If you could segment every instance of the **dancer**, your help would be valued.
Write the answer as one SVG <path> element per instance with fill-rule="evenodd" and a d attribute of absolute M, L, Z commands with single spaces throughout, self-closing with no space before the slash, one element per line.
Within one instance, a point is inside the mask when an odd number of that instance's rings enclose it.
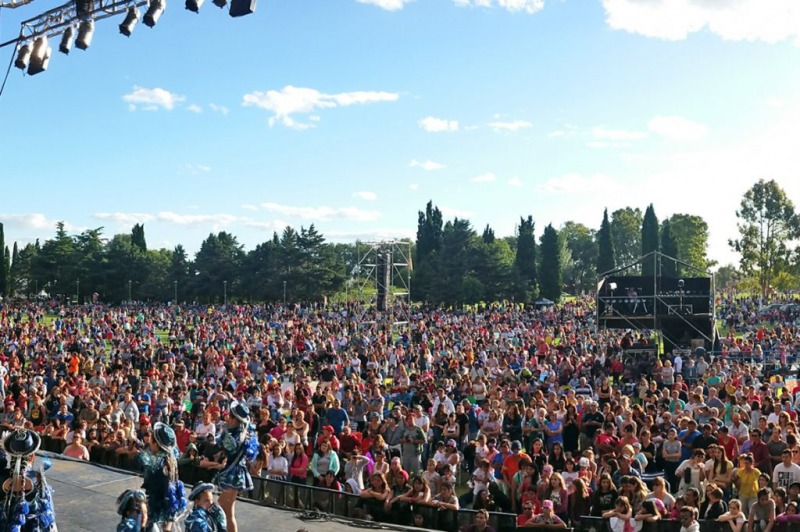
<path fill-rule="evenodd" d="M 38 466 L 34 464 L 35 452 L 40 448 L 41 437 L 34 431 L 18 427 L 3 440 L 2 447 L 9 464 L 10 475 L 2 484 L 3 497 L 2 510 L 0 514 L 0 531 L 7 532 L 33 531 L 38 532 L 57 532 L 57 527 L 52 502 L 52 490 L 46 481 L 45 472 L 48 466 L 47 461 Z"/>
<path fill-rule="evenodd" d="M 227 522 L 227 532 L 238 532 L 235 516 L 235 504 L 238 493 L 253 490 L 253 482 L 245 462 L 255 460 L 259 450 L 259 445 L 253 429 L 250 423 L 250 413 L 248 407 L 241 403 L 234 401 L 231 405 L 227 420 L 227 429 L 220 435 L 220 443 L 226 455 L 226 466 L 217 474 L 216 481 L 222 491 L 219 497 L 219 503 L 224 511 Z"/>
<path fill-rule="evenodd" d="M 122 518 L 121 522 L 117 525 L 116 532 L 141 532 L 147 525 L 147 515 L 146 494 L 142 489 L 136 490 L 126 490 L 117 498 L 118 513 Z"/>
<path fill-rule="evenodd" d="M 224 512 L 218 504 L 214 503 L 213 496 L 214 485 L 210 483 L 201 483 L 196 486 L 189 495 L 189 500 L 194 502 L 194 507 L 192 511 L 185 522 L 185 528 L 186 532 L 226 532 L 227 525 Z"/>
<path fill-rule="evenodd" d="M 175 433 L 170 427 L 160 421 L 153 426 L 153 435 L 149 447 L 138 456 L 144 471 L 144 480 L 142 486 L 147 496 L 148 515 L 150 523 L 160 526 L 163 531 L 168 532 L 172 530 L 174 523 L 187 506 L 183 482 L 178 479 L 177 450 Z"/>

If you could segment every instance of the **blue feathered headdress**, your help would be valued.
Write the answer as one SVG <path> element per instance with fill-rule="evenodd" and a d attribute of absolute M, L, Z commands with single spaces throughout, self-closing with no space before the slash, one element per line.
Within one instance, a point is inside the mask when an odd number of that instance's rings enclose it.
<path fill-rule="evenodd" d="M 245 459 L 248 461 L 254 461 L 258 456 L 260 448 L 260 445 L 257 438 L 255 434 L 250 433 L 247 438 L 244 444 L 245 446 Z"/>
<path fill-rule="evenodd" d="M 165 496 L 166 502 L 166 506 L 169 510 L 169 514 L 176 515 L 184 511 L 187 507 L 187 500 L 183 482 L 179 480 L 174 483 L 171 482 L 168 486 Z"/>

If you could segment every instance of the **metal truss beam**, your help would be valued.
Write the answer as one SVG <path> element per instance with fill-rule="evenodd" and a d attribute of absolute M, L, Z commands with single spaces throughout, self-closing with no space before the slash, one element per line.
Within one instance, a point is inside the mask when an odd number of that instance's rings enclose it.
<path fill-rule="evenodd" d="M 21 23 L 21 29 L 18 37 L 0 44 L 0 48 L 10 45 L 34 40 L 39 37 L 44 36 L 49 38 L 61 34 L 69 27 L 77 25 L 81 20 L 90 19 L 97 21 L 124 13 L 131 6 L 139 7 L 148 5 L 148 0 L 83 0 L 81 4 L 82 10 L 78 13 L 77 2 L 73 0 L 42 13 Z M 33 0 L 9 0 L 13 3 L 18 1 L 28 3 Z"/>

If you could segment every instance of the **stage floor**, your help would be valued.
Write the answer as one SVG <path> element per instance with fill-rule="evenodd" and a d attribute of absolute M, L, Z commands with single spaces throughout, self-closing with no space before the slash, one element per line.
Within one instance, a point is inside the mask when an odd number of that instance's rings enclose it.
<path fill-rule="evenodd" d="M 60 532 L 113 532 L 120 519 L 116 512 L 116 497 L 126 489 L 138 488 L 141 484 L 141 478 L 136 476 L 110 470 L 87 463 L 67 460 L 53 457 L 51 469 L 47 473 L 48 481 L 54 489 L 54 503 L 57 524 Z M 294 532 L 304 529 L 310 532 L 323 531 L 337 532 L 352 531 L 354 526 L 334 521 L 304 521 L 297 518 L 295 513 L 261 506 L 251 503 L 241 501 L 237 503 L 237 519 L 240 532 L 267 530 L 271 532 Z"/>

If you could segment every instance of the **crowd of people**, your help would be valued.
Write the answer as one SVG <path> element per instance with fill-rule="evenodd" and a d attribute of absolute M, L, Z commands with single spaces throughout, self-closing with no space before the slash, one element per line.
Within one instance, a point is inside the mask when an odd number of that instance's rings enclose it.
<path fill-rule="evenodd" d="M 800 350 L 800 329 L 790 316 L 778 316 L 767 326 L 748 318 L 721 329 L 721 351 L 665 352 L 644 374 L 622 363 L 625 347 L 655 342 L 649 333 L 605 329 L 596 322 L 591 298 L 579 298 L 560 306 L 540 308 L 509 304 L 458 310 L 410 309 L 408 323 L 394 329 L 385 315 L 356 306 L 144 305 L 123 307 L 10 304 L 0 309 L 2 423 L 27 427 L 51 441 L 62 441 L 65 455 L 109 463 L 138 463 L 162 475 L 143 493 L 120 498 L 123 517 L 148 503 L 150 520 L 173 521 L 176 515 L 153 509 L 154 491 L 178 486 L 172 468 L 191 463 L 214 477 L 229 532 L 236 529 L 234 503 L 238 494 L 251 494 L 253 477 L 349 492 L 358 498 L 354 516 L 384 522 L 453 529 L 452 509 L 479 509 L 475 526 L 483 526 L 484 512 L 514 512 L 518 526 L 574 526 L 585 516 L 607 519 L 614 530 L 639 530 L 645 522 L 677 518 L 689 531 L 698 519 L 729 522 L 731 530 L 772 530 L 778 523 L 794 521 L 800 492 L 800 443 L 796 424 L 800 398 L 791 363 Z M 734 300 L 725 300 L 724 317 L 752 314 L 750 306 L 736 311 Z M 761 363 L 764 357 L 778 361 L 771 367 Z"/>

